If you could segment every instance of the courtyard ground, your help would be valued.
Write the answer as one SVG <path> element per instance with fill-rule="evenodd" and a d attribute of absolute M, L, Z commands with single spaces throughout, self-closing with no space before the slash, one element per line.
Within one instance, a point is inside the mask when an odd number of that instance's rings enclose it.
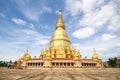
<path fill-rule="evenodd" d="M 90 69 L 84 68 L 79 69 L 67 70 L 48 70 L 32 69 L 21 70 L 19 69 L 14 69 L 0 68 L 0 80 L 120 80 L 120 68 L 97 68 L 99 69 L 95 68 L 93 69 L 92 67 L 91 69 L 89 68 Z"/>

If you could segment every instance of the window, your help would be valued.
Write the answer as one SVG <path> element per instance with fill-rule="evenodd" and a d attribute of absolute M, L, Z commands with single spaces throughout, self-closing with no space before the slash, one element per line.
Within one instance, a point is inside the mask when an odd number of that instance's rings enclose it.
<path fill-rule="evenodd" d="M 72 66 L 75 64 L 71 63 Z"/>
<path fill-rule="evenodd" d="M 64 66 L 66 66 L 66 63 L 64 63 Z"/>
<path fill-rule="evenodd" d="M 70 66 L 70 63 L 68 63 L 68 66 Z"/>
<path fill-rule="evenodd" d="M 62 66 L 62 63 L 59 64 Z"/>
<path fill-rule="evenodd" d="M 58 65 L 58 63 L 55 64 Z"/>
<path fill-rule="evenodd" d="M 38 65 L 40 66 L 40 62 Z"/>
<path fill-rule="evenodd" d="M 43 66 L 43 63 L 41 63 L 41 66 Z"/>
<path fill-rule="evenodd" d="M 52 63 L 52 65 L 55 65 L 55 63 Z"/>

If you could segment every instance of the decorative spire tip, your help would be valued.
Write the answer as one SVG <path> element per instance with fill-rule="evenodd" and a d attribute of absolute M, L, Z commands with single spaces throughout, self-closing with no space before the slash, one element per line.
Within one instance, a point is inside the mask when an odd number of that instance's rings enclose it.
<path fill-rule="evenodd" d="M 62 14 L 62 9 L 60 9 L 59 12 L 59 14 Z"/>

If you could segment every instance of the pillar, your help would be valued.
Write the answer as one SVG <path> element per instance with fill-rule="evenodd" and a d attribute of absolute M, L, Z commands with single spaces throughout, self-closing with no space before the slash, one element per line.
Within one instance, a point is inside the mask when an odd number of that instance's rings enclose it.
<path fill-rule="evenodd" d="M 74 67 L 82 67 L 81 62 L 80 60 L 75 60 L 74 63 Z"/>
<path fill-rule="evenodd" d="M 52 67 L 52 64 L 51 59 L 45 59 L 43 65 L 45 67 Z"/>

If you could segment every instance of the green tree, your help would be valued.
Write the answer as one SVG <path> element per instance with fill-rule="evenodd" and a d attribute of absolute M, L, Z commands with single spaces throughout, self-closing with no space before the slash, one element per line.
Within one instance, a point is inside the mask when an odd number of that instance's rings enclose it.
<path fill-rule="evenodd" d="M 110 67 L 116 67 L 116 65 L 117 57 L 113 57 L 115 58 L 109 58 L 107 62 Z"/>
<path fill-rule="evenodd" d="M 2 67 L 6 67 L 8 62 L 4 61 L 0 61 L 0 66 Z"/>
<path fill-rule="evenodd" d="M 9 63 L 12 63 L 12 60 L 10 60 Z"/>
<path fill-rule="evenodd" d="M 17 65 L 17 61 L 16 62 L 15 60 L 14 65 Z"/>

